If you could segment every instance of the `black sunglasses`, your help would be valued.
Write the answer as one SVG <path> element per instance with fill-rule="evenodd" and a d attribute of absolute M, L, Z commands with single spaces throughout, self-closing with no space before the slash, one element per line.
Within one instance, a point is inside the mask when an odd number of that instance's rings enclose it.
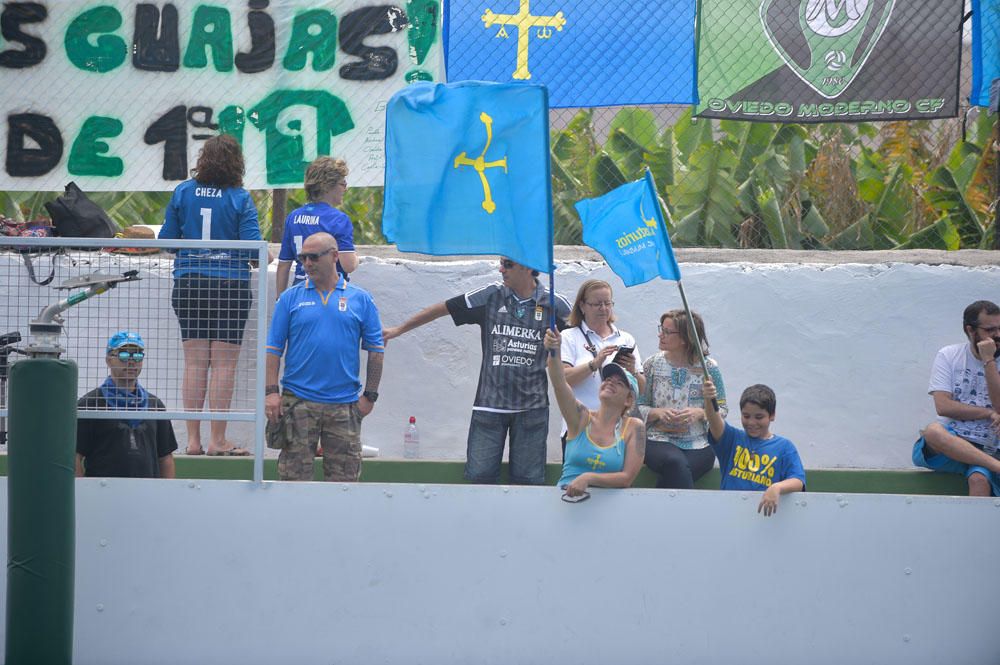
<path fill-rule="evenodd" d="M 301 263 L 303 263 L 307 260 L 314 262 L 319 260 L 322 257 L 334 251 L 333 247 L 318 253 L 300 253 L 296 255 L 296 259 Z"/>

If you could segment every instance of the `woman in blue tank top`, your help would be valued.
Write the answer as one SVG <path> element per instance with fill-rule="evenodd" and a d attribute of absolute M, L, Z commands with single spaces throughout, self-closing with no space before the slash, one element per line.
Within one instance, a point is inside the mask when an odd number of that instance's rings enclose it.
<path fill-rule="evenodd" d="M 561 413 L 567 424 L 567 434 L 563 473 L 558 483 L 570 498 L 585 495 L 589 486 L 623 488 L 631 486 L 643 463 L 646 441 L 645 427 L 640 419 L 626 415 L 637 404 L 638 384 L 634 376 L 618 364 L 610 363 L 601 368 L 601 383 L 598 391 L 599 405 L 596 410 L 589 409 L 577 400 L 566 380 L 560 350 L 562 336 L 548 329 L 545 336 L 545 347 L 556 352 L 548 357 L 548 372 Z"/>

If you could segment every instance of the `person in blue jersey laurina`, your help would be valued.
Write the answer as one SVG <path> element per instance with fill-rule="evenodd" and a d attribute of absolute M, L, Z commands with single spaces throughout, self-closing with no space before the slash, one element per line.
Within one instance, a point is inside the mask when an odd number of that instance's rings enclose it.
<path fill-rule="evenodd" d="M 642 467 L 646 444 L 645 426 L 641 420 L 627 415 L 636 404 L 639 389 L 637 380 L 631 373 L 615 362 L 608 363 L 600 369 L 601 381 L 598 391 L 599 406 L 594 411 L 578 401 L 566 379 L 560 352 L 562 337 L 553 330 L 547 330 L 544 339 L 545 349 L 555 352 L 547 356 L 548 373 L 559 408 L 567 427 L 563 472 L 558 484 L 570 499 L 587 497 L 589 486 L 617 488 L 629 488 Z"/>
<path fill-rule="evenodd" d="M 290 274 L 294 273 L 292 284 L 303 282 L 306 276 L 304 266 L 295 259 L 301 253 L 304 240 L 314 233 L 327 232 L 335 238 L 338 248 L 337 273 L 347 275 L 354 271 L 359 263 L 353 242 L 353 226 L 349 217 L 336 207 L 342 205 L 347 188 L 348 167 L 345 161 L 327 156 L 320 156 L 310 164 L 306 170 L 303 187 L 309 202 L 290 213 L 286 218 L 276 272 L 276 296 L 280 296 L 289 286 Z"/>
<path fill-rule="evenodd" d="M 206 405 L 212 411 L 227 411 L 231 405 L 238 357 L 251 304 L 250 267 L 255 253 L 213 248 L 182 248 L 177 251 L 174 266 L 174 284 L 171 301 L 180 325 L 185 364 L 182 385 L 183 407 L 189 411 L 202 411 Z M 166 210 L 164 224 L 159 234 L 160 239 L 205 240 L 261 240 L 257 211 L 249 192 L 242 187 L 245 167 L 241 146 L 232 136 L 220 135 L 206 140 L 190 178 L 176 187 Z M 188 420 L 186 454 L 195 455 L 245 456 L 250 452 L 225 439 L 227 421 L 215 420 L 210 423 L 210 439 L 206 449 L 202 443 L 199 420 Z"/>

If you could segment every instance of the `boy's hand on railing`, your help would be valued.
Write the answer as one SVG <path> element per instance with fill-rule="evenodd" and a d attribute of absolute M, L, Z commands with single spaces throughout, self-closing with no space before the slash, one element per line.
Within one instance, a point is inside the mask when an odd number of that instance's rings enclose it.
<path fill-rule="evenodd" d="M 769 516 L 777 512 L 778 502 L 780 498 L 781 494 L 777 485 L 772 485 L 764 492 L 761 500 L 758 506 L 758 513 L 763 512 L 764 516 Z"/>

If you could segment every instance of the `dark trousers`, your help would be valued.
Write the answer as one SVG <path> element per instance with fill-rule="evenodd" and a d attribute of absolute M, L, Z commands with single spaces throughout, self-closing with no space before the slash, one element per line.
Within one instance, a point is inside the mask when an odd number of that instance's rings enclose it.
<path fill-rule="evenodd" d="M 645 464 L 657 474 L 657 488 L 685 489 L 693 489 L 695 481 L 704 475 L 714 466 L 715 456 L 711 447 L 689 450 L 679 448 L 672 443 L 648 440 L 646 449 Z"/>

